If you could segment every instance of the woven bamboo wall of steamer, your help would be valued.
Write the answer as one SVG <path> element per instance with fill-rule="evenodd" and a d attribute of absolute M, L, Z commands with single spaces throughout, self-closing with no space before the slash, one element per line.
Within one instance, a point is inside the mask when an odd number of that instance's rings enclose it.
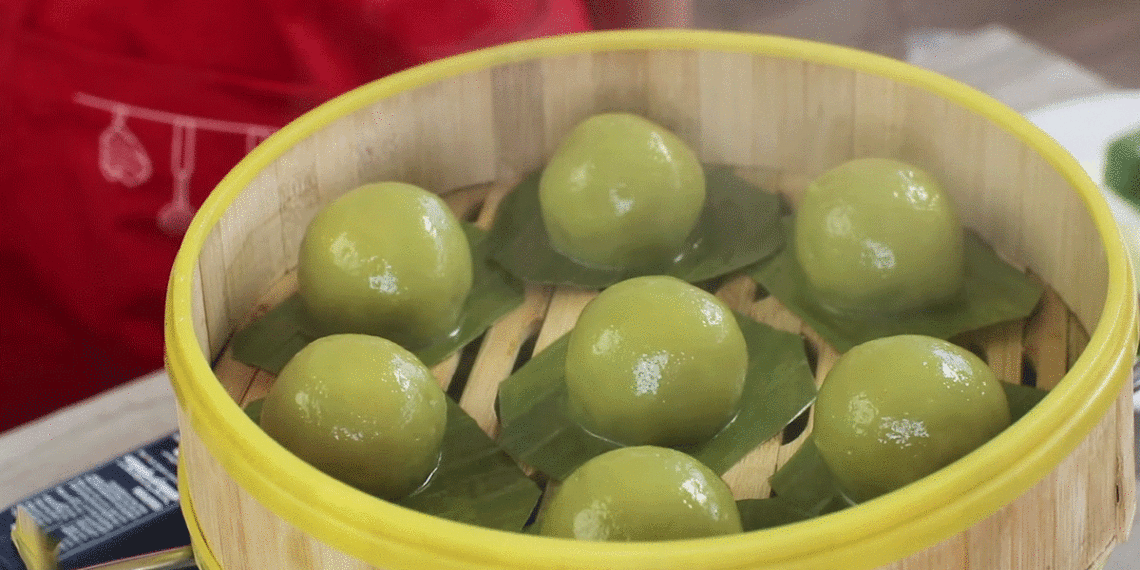
<path fill-rule="evenodd" d="M 1054 386 L 1083 349 L 1104 305 L 1107 270 L 1100 239 L 1082 202 L 1060 175 L 1016 138 L 963 108 L 917 88 L 885 78 L 819 64 L 748 54 L 711 52 L 599 52 L 508 64 L 392 95 L 318 130 L 263 171 L 236 200 L 206 242 L 199 267 L 196 325 L 203 352 L 217 362 L 215 372 L 236 402 L 244 403 L 263 394 L 273 377 L 228 359 L 225 345 L 234 330 L 293 291 L 298 245 L 306 223 L 323 203 L 364 182 L 393 178 L 441 192 L 458 214 L 488 228 L 498 200 L 525 173 L 541 167 L 564 133 L 588 114 L 610 110 L 633 111 L 661 123 L 691 143 L 705 162 L 739 165 L 740 173 L 767 189 L 784 193 L 793 204 L 808 180 L 830 166 L 855 156 L 893 156 L 920 164 L 941 178 L 960 206 L 963 220 L 1013 263 L 1027 267 L 1050 287 L 1046 301 L 1032 319 L 989 328 L 958 340 L 983 355 L 1005 381 L 1021 382 L 1028 373 L 1041 388 Z M 1130 525 L 1135 502 L 1131 454 L 1131 397 L 1123 391 L 1115 406 L 1069 458 L 1022 497 L 965 531 L 885 568 L 1095 568 Z M 184 427 L 183 453 L 194 470 L 189 482 L 195 506 L 202 530 L 219 562 L 227 569 L 277 567 L 283 549 L 302 567 L 373 568 L 303 533 L 263 507 L 232 481 L 195 434 Z M 494 400 L 498 383 L 531 351 L 539 351 L 568 330 L 593 292 L 531 285 L 524 305 L 496 324 L 476 346 L 434 368 L 437 377 L 491 436 L 496 434 Z M 739 278 L 726 283 L 717 294 L 735 309 L 778 328 L 804 334 L 819 382 L 837 355 L 773 298 L 764 296 L 749 279 Z M 809 419 L 758 448 L 725 476 L 739 498 L 767 496 L 766 478 L 795 452 L 811 428 Z M 274 545 L 247 535 L 241 528 L 272 532 Z"/>

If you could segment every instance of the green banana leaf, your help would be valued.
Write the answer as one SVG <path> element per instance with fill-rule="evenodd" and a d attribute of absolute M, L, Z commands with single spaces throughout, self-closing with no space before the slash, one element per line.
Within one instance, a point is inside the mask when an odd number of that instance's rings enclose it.
<path fill-rule="evenodd" d="M 444 434 L 439 465 L 425 484 L 411 495 L 394 502 L 411 509 L 452 520 L 495 529 L 521 532 L 537 506 L 542 490 L 478 425 L 454 400 L 448 398 L 447 425 Z M 248 403 L 244 411 L 258 424 L 264 398 Z"/>
<path fill-rule="evenodd" d="M 595 456 L 618 447 L 617 443 L 593 435 L 577 424 L 568 413 L 564 373 L 567 337 L 563 336 L 534 357 L 500 385 L 499 406 L 501 425 L 499 443 L 521 463 L 531 466 L 553 479 L 562 480 L 581 464 Z M 777 434 L 813 402 L 816 392 L 802 339 L 797 335 L 779 331 L 737 313 L 736 318 L 745 337 L 749 355 L 749 365 L 739 414 L 707 443 L 684 450 L 720 474 L 726 471 L 752 449 Z"/>
<path fill-rule="evenodd" d="M 707 201 L 696 226 L 676 259 L 664 266 L 640 268 L 636 270 L 604 269 L 583 265 L 561 254 L 551 246 L 541 215 L 538 192 L 541 171 L 530 174 L 501 201 L 489 236 L 493 259 L 513 275 L 526 282 L 568 285 L 590 288 L 602 288 L 632 277 L 651 274 L 671 275 L 691 283 L 698 283 L 739 270 L 772 255 L 783 246 L 783 236 L 777 228 L 782 206 L 778 196 L 763 191 L 735 175 L 730 167 L 705 165 Z"/>
<path fill-rule="evenodd" d="M 948 303 L 905 313 L 870 315 L 839 314 L 824 308 L 815 295 L 796 259 L 790 220 L 785 218 L 783 225 L 787 246 L 774 256 L 749 270 L 751 277 L 784 305 L 807 323 L 826 341 L 839 351 L 844 352 L 861 343 L 878 338 L 902 334 L 920 334 L 946 339 L 961 333 L 1028 316 L 1032 313 L 1043 293 L 1044 287 L 1004 261 L 974 232 L 967 230 L 965 239 L 966 282 L 960 295 Z"/>
<path fill-rule="evenodd" d="M 803 520 L 845 508 L 851 504 L 842 496 L 810 435 L 802 447 L 769 479 L 774 496 L 767 498 L 736 501 L 741 513 L 742 523 L 745 531 L 773 527 Z M 1049 392 L 1032 387 L 1002 382 L 1009 403 L 1011 418 L 1015 422 L 1046 396 Z"/>
<path fill-rule="evenodd" d="M 524 297 L 523 285 L 489 260 L 489 244 L 486 232 L 470 224 L 464 223 L 474 262 L 473 288 L 465 302 L 457 329 L 414 354 L 429 367 L 438 364 L 482 334 L 501 317 L 522 304 Z M 309 343 L 322 335 L 307 313 L 298 294 L 293 295 L 235 334 L 231 343 L 234 358 L 243 363 L 276 374 L 300 350 Z"/>

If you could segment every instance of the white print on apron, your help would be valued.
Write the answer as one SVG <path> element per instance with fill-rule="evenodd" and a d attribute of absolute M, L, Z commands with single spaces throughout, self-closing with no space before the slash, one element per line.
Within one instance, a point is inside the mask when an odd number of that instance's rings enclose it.
<path fill-rule="evenodd" d="M 194 167 L 196 148 L 196 131 L 203 130 L 244 136 L 247 153 L 275 131 L 273 127 L 261 124 L 227 121 L 181 114 L 135 106 L 83 93 L 78 91 L 72 98 L 77 104 L 109 112 L 112 116 L 110 125 L 99 135 L 99 170 L 108 182 L 118 182 L 129 188 L 133 188 L 149 180 L 153 172 L 151 157 L 137 137 L 126 126 L 128 117 L 166 124 L 172 126 L 171 145 L 171 171 L 174 181 L 170 200 L 157 214 L 156 225 L 171 236 L 181 236 L 187 229 L 194 213 L 189 198 L 189 186 Z"/>

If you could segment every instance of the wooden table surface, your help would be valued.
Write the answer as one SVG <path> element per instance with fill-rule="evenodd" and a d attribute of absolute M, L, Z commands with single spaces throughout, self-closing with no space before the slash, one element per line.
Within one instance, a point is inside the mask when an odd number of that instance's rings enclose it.
<path fill-rule="evenodd" d="M 35 492 L 62 481 L 177 429 L 174 397 L 165 372 L 158 371 L 86 401 L 0 435 L 0 509 Z M 935 30 L 911 34 L 906 37 L 908 60 L 974 86 L 1021 112 L 1066 100 L 1107 92 L 1119 88 L 1096 74 L 1029 41 L 1003 27 L 993 26 L 966 33 Z M 1129 542 L 1117 548 L 1105 570 L 1140 570 L 1140 516 Z"/>

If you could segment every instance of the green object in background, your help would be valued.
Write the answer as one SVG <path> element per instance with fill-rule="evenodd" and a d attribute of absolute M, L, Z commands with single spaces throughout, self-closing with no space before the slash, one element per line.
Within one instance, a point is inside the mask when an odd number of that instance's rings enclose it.
<path fill-rule="evenodd" d="M 1124 235 L 1126 248 L 1130 249 L 1134 271 L 1140 280 L 1140 239 L 1135 230 L 1140 221 L 1140 128 L 1114 139 L 1109 145 L 1106 151 L 1104 178 L 1106 187 L 1135 209 L 1134 216 L 1121 218 L 1121 213 L 1116 213 L 1117 220 L 1121 225 Z M 1140 356 L 1140 347 L 1136 353 Z"/>
<path fill-rule="evenodd" d="M 1140 208 L 1140 130 L 1135 130 L 1112 141 L 1107 148 L 1104 177 L 1106 186 L 1112 190 L 1135 207 Z"/>

